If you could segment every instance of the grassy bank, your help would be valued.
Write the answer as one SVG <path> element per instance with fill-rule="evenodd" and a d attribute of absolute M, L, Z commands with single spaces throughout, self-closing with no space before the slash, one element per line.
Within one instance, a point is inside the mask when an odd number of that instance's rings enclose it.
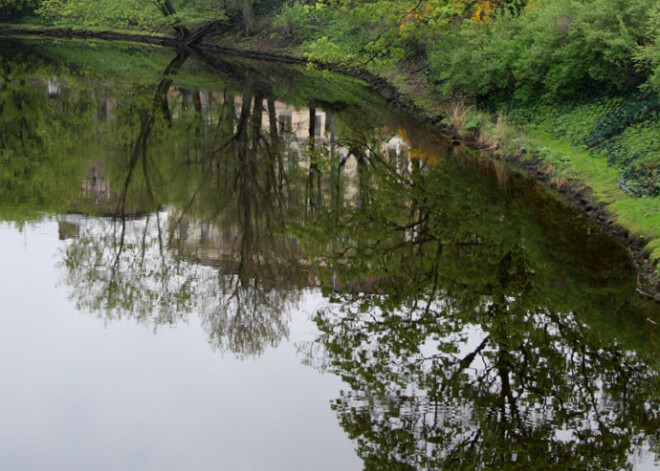
<path fill-rule="evenodd" d="M 502 112 L 496 114 L 465 105 L 463 101 L 444 104 L 446 116 L 443 122 L 452 127 L 462 136 L 474 139 L 481 148 L 490 149 L 498 157 L 535 161 L 548 176 L 552 186 L 558 191 L 567 186 L 585 187 L 591 204 L 604 208 L 611 217 L 609 224 L 618 224 L 630 232 L 629 238 L 643 244 L 651 262 L 655 265 L 660 258 L 660 202 L 654 182 L 628 182 L 624 176 L 634 169 L 641 173 L 646 168 L 653 169 L 654 162 L 635 162 L 636 149 L 641 147 L 644 154 L 653 154 L 657 142 L 644 143 L 644 134 L 639 133 L 639 141 L 630 135 L 638 131 L 633 128 L 616 143 L 616 154 L 631 156 L 618 166 L 605 146 L 592 147 L 573 141 L 560 128 L 549 129 L 548 122 L 542 121 L 521 123 L 511 119 Z M 564 113 L 554 115 L 555 120 L 576 121 L 579 109 L 570 109 Z M 658 119 L 654 117 L 644 122 L 644 126 L 652 128 L 658 124 Z"/>

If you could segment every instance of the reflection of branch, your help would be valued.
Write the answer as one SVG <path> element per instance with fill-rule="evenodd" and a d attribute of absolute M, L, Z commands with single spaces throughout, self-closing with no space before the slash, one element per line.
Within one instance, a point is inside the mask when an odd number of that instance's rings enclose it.
<path fill-rule="evenodd" d="M 147 214 L 143 232 L 142 237 L 141 249 L 140 258 L 140 264 L 139 264 L 141 271 L 144 267 L 144 261 L 146 253 L 146 246 L 147 246 L 146 242 L 149 224 L 150 219 L 151 215 Z"/>
<path fill-rule="evenodd" d="M 158 235 L 158 242 L 159 252 L 161 256 L 161 261 L 164 265 L 166 262 L 166 253 L 165 249 L 163 245 L 163 238 L 160 218 L 160 214 L 157 210 L 156 215 L 156 220 Z"/>
<path fill-rule="evenodd" d="M 440 242 L 438 242 L 435 259 L 432 268 L 433 274 L 432 287 L 431 294 L 428 299 L 425 310 L 425 315 L 429 315 L 432 304 L 436 297 L 437 292 L 439 288 L 439 267 L 444 248 L 444 245 Z"/>
<path fill-rule="evenodd" d="M 456 444 L 453 450 L 450 451 L 444 461 L 445 463 L 446 469 L 449 469 L 449 465 L 456 463 L 456 464 L 460 463 L 461 459 L 464 459 L 464 456 L 459 455 L 465 455 L 466 451 L 475 448 L 480 439 L 482 435 L 482 431 L 479 427 L 475 432 L 471 438 L 467 438 L 461 442 Z M 467 450 L 465 449 L 467 445 Z"/>
<path fill-rule="evenodd" d="M 461 370 L 465 369 L 469 367 L 476 357 L 486 346 L 490 338 L 490 335 L 487 335 L 479 346 L 473 351 L 460 360 L 458 365 Z"/>
<path fill-rule="evenodd" d="M 125 213 L 128 192 L 137 163 L 138 159 L 142 158 L 146 178 L 148 179 L 148 174 L 146 164 L 146 153 L 148 140 L 151 134 L 156 118 L 157 113 L 166 98 L 166 95 L 173 82 L 173 77 L 177 74 L 188 58 L 189 54 L 187 50 L 181 50 L 173 60 L 168 65 L 165 70 L 159 83 L 157 84 L 151 109 L 143 118 L 138 135 L 131 146 L 131 152 L 129 162 L 129 167 L 120 196 L 120 199 L 115 212 L 115 218 L 120 212 Z M 149 191 L 151 192 L 150 185 L 148 182 Z"/>
<path fill-rule="evenodd" d="M 183 208 L 181 212 L 172 225 L 172 228 L 169 234 L 168 239 L 168 245 L 172 245 L 174 237 L 175 228 L 179 227 L 184 218 L 190 209 L 196 201 L 197 197 L 201 191 L 202 185 L 201 182 L 198 187 L 193 193 L 188 202 Z"/>
<path fill-rule="evenodd" d="M 112 276 L 110 282 L 113 283 L 115 278 L 116 272 L 119 266 L 119 264 L 123 250 L 125 241 L 126 227 L 126 216 L 122 212 L 121 219 L 121 231 L 120 236 L 119 245 L 116 252 L 115 260 L 112 267 Z"/>

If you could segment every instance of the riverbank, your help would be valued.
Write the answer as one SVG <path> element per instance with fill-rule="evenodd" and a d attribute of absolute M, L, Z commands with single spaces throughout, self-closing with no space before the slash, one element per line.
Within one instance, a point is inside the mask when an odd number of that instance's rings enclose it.
<path fill-rule="evenodd" d="M 606 157 L 576 146 L 572 146 L 556 136 L 533 125 L 512 124 L 505 115 L 484 111 L 469 105 L 463 100 L 445 100 L 435 89 L 424 72 L 423 64 L 410 61 L 398 65 L 396 70 L 365 70 L 344 66 L 316 63 L 317 66 L 361 78 L 367 82 L 390 103 L 412 113 L 437 126 L 459 142 L 463 142 L 495 158 L 510 161 L 534 178 L 546 182 L 560 194 L 583 210 L 592 220 L 628 247 L 639 274 L 638 290 L 640 294 L 658 300 L 660 296 L 660 282 L 657 268 L 660 257 L 660 198 L 647 196 L 641 197 L 633 196 L 622 189 L 619 183 L 619 172 L 607 162 Z M 116 41 L 127 41 L 173 47 L 180 43 L 172 36 L 111 30 L 99 30 L 79 28 L 42 28 L 19 25 L 2 25 L 0 34 L 37 36 L 59 38 L 101 39 Z M 236 37 L 228 38 L 218 35 L 207 39 L 202 48 L 247 57 L 302 65 L 307 62 L 300 49 L 284 42 L 266 41 L 264 37 L 237 41 Z"/>
<path fill-rule="evenodd" d="M 139 31 L 103 28 L 71 27 L 48 26 L 24 24 L 0 24 L 0 35 L 5 36 L 29 36 L 59 39 L 95 39 L 113 41 L 133 42 L 147 44 L 172 47 L 178 45 L 178 40 L 173 36 L 164 34 Z"/>
<path fill-rule="evenodd" d="M 626 191 L 622 184 L 620 171 L 609 163 L 606 153 L 572 144 L 537 125 L 522 125 L 511 122 L 504 113 L 494 113 L 468 105 L 462 100 L 446 100 L 435 91 L 420 67 L 414 66 L 402 68 L 387 76 L 388 81 L 405 97 L 410 97 L 414 105 L 428 120 L 436 123 L 443 131 L 493 157 L 511 162 L 533 178 L 544 182 L 560 195 L 582 210 L 589 218 L 627 247 L 639 274 L 638 291 L 640 295 L 660 301 L 660 196 L 637 196 Z"/>

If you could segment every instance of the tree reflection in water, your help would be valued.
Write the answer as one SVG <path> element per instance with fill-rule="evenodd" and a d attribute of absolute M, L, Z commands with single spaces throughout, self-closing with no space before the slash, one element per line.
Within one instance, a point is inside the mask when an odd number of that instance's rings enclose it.
<path fill-rule="evenodd" d="M 107 320 L 128 316 L 155 326 L 184 320 L 193 311 L 200 315 L 211 342 L 217 349 L 245 356 L 259 355 L 269 346 L 275 346 L 288 335 L 288 311 L 298 300 L 301 289 L 313 282 L 313 271 L 300 255 L 297 241 L 286 233 L 287 222 L 299 211 L 288 198 L 293 186 L 285 178 L 282 159 L 283 147 L 273 112 L 274 101 L 256 87 L 254 77 L 248 75 L 238 98 L 226 90 L 211 111 L 218 114 L 211 119 L 202 117 L 200 92 L 193 92 L 194 111 L 185 116 L 181 107 L 169 109 L 168 100 L 173 78 L 188 56 L 182 53 L 172 62 L 153 93 L 153 101 L 133 100 L 127 108 L 132 121 L 137 121 L 137 135 L 124 148 L 129 150 L 124 165 L 114 170 L 122 184 L 120 192 L 112 197 L 116 207 L 113 217 L 103 220 L 88 220 L 67 247 L 65 261 L 67 272 L 66 284 L 74 288 L 73 295 L 80 308 L 98 313 Z M 163 167 L 152 148 L 163 150 L 163 141 L 186 148 L 183 161 L 169 181 L 163 182 Z M 197 130 L 185 139 L 173 127 Z M 164 186 L 168 193 L 165 200 L 157 191 Z M 261 126 L 265 115 L 270 121 L 269 126 Z M 200 138 L 200 120 L 204 126 L 204 137 Z M 170 202 L 165 211 L 161 201 Z"/>
<path fill-rule="evenodd" d="M 479 160 L 446 159 L 414 170 L 406 179 L 381 162 L 374 165 L 375 191 L 369 204 L 343 213 L 339 224 L 327 225 L 325 235 L 336 247 L 322 278 L 334 304 L 318 313 L 316 321 L 322 334 L 315 343 L 303 347 L 312 366 L 340 375 L 349 387 L 332 405 L 348 435 L 357 441 L 358 452 L 369 469 L 632 469 L 635 457 L 648 447 L 658 453 L 657 435 L 660 425 L 659 382 L 655 360 L 623 348 L 614 338 L 626 329 L 613 320 L 619 316 L 631 323 L 639 309 L 631 295 L 635 281 L 625 275 L 626 255 L 613 256 L 611 246 L 603 236 L 584 237 L 589 225 L 577 219 L 572 228 L 557 220 L 557 204 L 539 196 L 537 186 L 512 178 L 502 181 L 501 170 L 486 163 L 480 177 L 465 168 L 479 164 Z M 577 261 L 591 259 L 597 264 L 604 267 L 598 274 Z M 609 316 L 613 324 L 590 327 L 587 322 Z M 518 198 L 504 199 L 508 192 Z"/>
<path fill-rule="evenodd" d="M 266 348 L 275 346 L 288 335 L 288 315 L 304 288 L 316 285 L 315 248 L 304 244 L 292 233 L 302 234 L 305 219 L 323 206 L 329 177 L 325 167 L 331 162 L 334 167 L 335 211 L 340 209 L 338 193 L 343 193 L 342 184 L 352 185 L 351 177 L 341 180 L 336 160 L 343 158 L 341 169 L 346 166 L 347 151 L 335 153 L 334 122 L 327 110 L 289 105 L 276 101 L 271 71 L 220 60 L 197 51 L 181 50 L 154 84 L 138 82 L 113 89 L 113 117 L 101 131 L 111 144 L 108 158 L 93 164 L 80 196 L 72 206 L 75 212 L 106 219 L 85 218 L 80 228 L 62 231 L 74 235 L 65 252 L 66 281 L 79 308 L 97 313 L 108 321 L 126 316 L 155 327 L 186 320 L 191 313 L 199 314 L 214 347 L 243 356 L 260 355 Z M 190 60 L 197 60 L 224 78 L 223 86 L 212 91 L 181 89 L 173 85 Z M 328 110 L 342 110 L 353 116 L 349 107 L 364 104 L 340 83 L 338 95 L 317 101 Z M 303 90 L 303 95 L 293 94 L 292 101 L 314 103 L 299 76 L 284 68 L 288 90 Z M 320 75 L 319 86 L 334 82 Z M 343 101 L 344 95 L 351 97 L 353 106 Z"/>

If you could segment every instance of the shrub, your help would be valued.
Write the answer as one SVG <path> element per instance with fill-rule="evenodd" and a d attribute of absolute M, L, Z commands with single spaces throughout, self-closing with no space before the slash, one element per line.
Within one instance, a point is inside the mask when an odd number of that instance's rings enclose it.
<path fill-rule="evenodd" d="M 464 93 L 474 96 L 496 95 L 511 96 L 523 101 L 543 97 L 547 99 L 578 97 L 596 88 L 602 91 L 620 91 L 633 88 L 649 77 L 648 67 L 643 67 L 640 56 L 640 44 L 645 44 L 652 34 L 654 16 L 648 13 L 657 9 L 656 0 L 547 0 L 533 2 L 519 15 L 506 14 L 495 17 L 486 23 L 466 20 L 453 33 L 445 35 L 435 45 L 430 55 L 431 69 L 445 93 Z"/>
<path fill-rule="evenodd" d="M 295 2 L 291 4 L 288 3 L 283 6 L 280 12 L 273 21 L 273 27 L 286 37 L 295 37 L 299 39 L 307 37 L 312 30 L 311 19 L 307 14 L 305 6 L 301 3 Z"/>
<path fill-rule="evenodd" d="M 660 5 L 658 5 L 651 12 L 649 17 L 650 29 L 649 40 L 642 44 L 635 55 L 635 59 L 639 68 L 650 70 L 650 77 L 648 85 L 656 92 L 660 92 Z"/>

